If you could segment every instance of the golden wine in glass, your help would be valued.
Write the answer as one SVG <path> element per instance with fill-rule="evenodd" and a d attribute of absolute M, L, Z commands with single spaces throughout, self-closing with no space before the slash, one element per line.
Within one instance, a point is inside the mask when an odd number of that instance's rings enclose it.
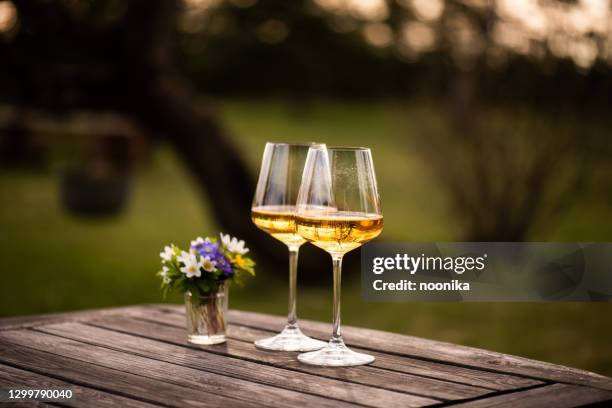
<path fill-rule="evenodd" d="M 338 211 L 331 214 L 305 214 L 298 217 L 299 227 L 299 234 L 320 248 L 330 253 L 335 253 L 344 254 L 375 238 L 381 233 L 383 225 L 383 219 L 382 215 L 374 214 L 365 214 L 353 212 Z"/>
<path fill-rule="evenodd" d="M 364 148 L 327 148 L 323 146 L 312 146 L 308 153 L 297 203 L 296 219 L 297 231 L 302 237 L 330 254 L 333 262 L 333 331 L 330 342 L 322 349 L 298 355 L 298 361 L 308 364 L 324 366 L 352 366 L 373 363 L 374 357 L 369 355 L 352 351 L 344 343 L 341 333 L 341 324 L 340 309 L 342 261 L 344 254 L 379 236 L 383 228 L 383 219 L 370 149 Z"/>
<path fill-rule="evenodd" d="M 299 246 L 307 241 L 296 232 L 295 211 L 295 206 L 291 205 L 271 205 L 267 206 L 253 207 L 251 213 L 252 219 L 255 225 L 275 238 L 289 246 Z"/>
<path fill-rule="evenodd" d="M 308 337 L 301 332 L 297 323 L 296 302 L 297 270 L 299 247 L 307 241 L 297 233 L 295 212 L 297 196 L 306 158 L 310 145 L 303 145 L 280 143 L 267 143 L 265 148 L 258 182 L 251 213 L 254 224 L 259 228 L 285 244 L 289 251 L 289 272 L 288 321 L 284 329 L 278 335 L 255 341 L 256 347 L 267 350 L 282 351 L 308 351 L 320 349 L 325 346 L 324 342 Z"/>

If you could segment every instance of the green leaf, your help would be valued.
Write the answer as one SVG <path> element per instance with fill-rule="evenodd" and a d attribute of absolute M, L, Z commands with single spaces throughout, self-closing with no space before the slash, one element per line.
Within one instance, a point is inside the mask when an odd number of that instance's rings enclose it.
<path fill-rule="evenodd" d="M 213 288 L 210 282 L 203 280 L 197 280 L 196 282 L 197 287 L 198 287 L 201 294 L 205 294 L 210 293 L 213 289 Z"/>

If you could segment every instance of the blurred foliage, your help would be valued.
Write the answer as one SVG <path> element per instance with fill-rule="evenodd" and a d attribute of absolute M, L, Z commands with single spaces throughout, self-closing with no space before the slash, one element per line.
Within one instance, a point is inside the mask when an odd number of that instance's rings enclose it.
<path fill-rule="evenodd" d="M 6 171 L 0 174 L 0 196 L 7 197 L 0 206 L 0 264 L 5 272 L 0 290 L 0 315 L 4 316 L 161 301 L 161 295 L 155 274 L 159 267 L 158 253 L 167 242 L 184 244 L 197 235 L 213 235 L 219 230 L 206 201 L 198 200 L 197 191 L 182 162 L 166 149 L 159 149 L 134 179 L 133 199 L 128 211 L 111 220 L 76 219 L 67 215 L 59 204 L 58 177 L 43 171 Z M 308 110 L 297 113 L 284 103 L 220 102 L 221 115 L 230 126 L 238 145 L 253 172 L 258 166 L 265 141 L 309 141 L 314 135 L 335 144 L 372 144 L 385 217 L 391 220 L 385 227 L 381 240 L 443 241 L 453 239 L 461 233 L 463 221 L 454 215 L 441 187 L 416 149 L 396 147 L 399 140 L 410 146 L 419 144 L 420 122 L 411 118 L 434 120 L 443 114 L 433 106 L 359 103 L 316 103 Z M 606 318 L 612 311 L 610 304 L 464 304 L 371 304 L 361 302 L 358 264 L 345 270 L 343 298 L 343 322 L 358 325 L 476 346 L 612 374 L 612 361 L 609 351 L 610 326 Z M 612 198 L 610 194 L 602 201 L 597 184 L 607 178 L 594 176 L 579 201 L 550 228 L 535 228 L 533 240 L 610 241 L 612 228 L 610 213 Z M 257 276 L 244 289 L 232 288 L 230 300 L 231 307 L 282 315 L 286 308 L 286 282 L 268 268 L 264 259 L 254 253 L 258 265 Z M 321 287 L 298 286 L 298 311 L 301 317 L 327 321 L 331 319 L 331 264 L 319 271 L 324 283 Z M 178 294 L 169 301 L 180 302 Z M 516 336 L 525 330 L 530 336 Z"/>
<path fill-rule="evenodd" d="M 413 96 L 444 97 L 457 92 L 470 92 L 487 101 L 513 101 L 543 109 L 555 109 L 561 106 L 606 110 L 612 88 L 610 69 L 612 62 L 612 14 L 609 0 L 278 0 L 155 0 L 150 7 L 182 7 L 172 24 L 175 28 L 171 41 L 179 67 L 201 91 L 222 95 L 287 95 L 301 101 L 323 95 L 338 97 Z M 49 104 L 52 97 L 56 106 L 87 103 L 93 106 L 122 103 L 103 97 L 119 92 L 121 86 L 129 87 L 130 60 L 156 37 L 139 36 L 138 29 L 147 26 L 150 15 L 136 1 L 96 0 L 67 0 L 19 2 L 16 8 L 10 0 L 1 0 L 0 5 L 0 58 L 9 63 L 0 65 L 1 98 Z M 463 90 L 466 76 L 470 78 L 469 90 Z M 176 14 L 167 12 L 167 18 L 174 19 Z"/>
<path fill-rule="evenodd" d="M 587 104 L 591 107 L 609 103 L 612 51 L 611 6 L 608 0 L 559 1 L 515 0 L 299 0 L 290 2 L 279 0 L 188 0 L 180 24 L 179 48 L 185 70 L 206 92 L 261 95 L 288 94 L 296 98 L 306 98 L 324 94 L 336 96 L 394 96 L 403 98 L 412 96 L 443 97 L 456 91 L 465 73 L 474 73 L 470 91 L 489 101 L 505 100 L 531 104 L 541 108 L 569 105 L 576 108 Z"/>
<path fill-rule="evenodd" d="M 183 244 L 196 235 L 211 235 L 220 230 L 218 208 L 221 186 L 208 184 L 210 172 L 196 163 L 213 158 L 226 165 L 215 180 L 241 166 L 240 156 L 253 174 L 257 170 L 265 140 L 372 146 L 387 224 L 381 240 L 441 241 L 463 239 L 611 241 L 610 96 L 612 92 L 612 14 L 610 0 L 108 0 L 0 0 L 0 102 L 16 110 L 15 123 L 2 123 L 4 110 L 0 109 L 0 144 L 1 157 L 28 163 L 26 169 L 4 168 L 0 176 L 0 262 L 4 273 L 0 293 L 0 316 L 47 312 L 158 301 L 158 251 L 168 242 Z M 347 262 L 343 320 L 347 323 L 467 344 L 612 374 L 610 347 L 609 304 L 363 304 L 359 298 L 357 262 Z M 68 162 L 87 164 L 87 174 L 107 171 L 113 160 L 104 149 L 89 146 L 77 132 L 39 130 L 28 109 L 56 115 L 60 123 L 70 111 L 102 111 L 134 121 L 145 128 L 138 166 L 123 162 L 110 170 L 131 187 L 127 210 L 104 220 L 68 217 L 60 203 L 60 180 Z M 282 315 L 286 306 L 286 284 L 260 253 L 258 276 L 248 288 L 232 291 L 231 306 Z M 331 273 L 315 268 L 326 287 L 300 287 L 298 304 L 301 316 L 328 321 L 331 308 Z M 111 119 L 91 121 L 82 133 L 90 136 Z M 226 190 L 241 190 L 245 198 L 252 186 L 234 179 Z M 240 155 L 233 155 L 228 140 L 238 148 Z M 165 140 L 173 149 L 156 149 Z M 231 95 L 246 99 L 231 103 Z M 237 218 L 229 210 L 225 219 Z M 219 129 L 229 128 L 231 137 Z"/>

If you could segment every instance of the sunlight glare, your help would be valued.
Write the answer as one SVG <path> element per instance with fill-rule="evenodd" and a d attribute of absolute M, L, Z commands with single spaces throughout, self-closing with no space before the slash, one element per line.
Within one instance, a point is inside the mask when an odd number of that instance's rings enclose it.
<path fill-rule="evenodd" d="M 339 14 L 348 14 L 360 19 L 368 21 L 381 21 L 388 17 L 389 11 L 387 4 L 385 0 L 314 0 L 315 4 L 327 11 Z"/>
<path fill-rule="evenodd" d="M 432 28 L 421 22 L 412 21 L 405 24 L 402 29 L 402 40 L 411 48 L 418 52 L 421 52 L 431 50 L 435 44 L 435 34 Z"/>
<path fill-rule="evenodd" d="M 7 32 L 14 28 L 17 22 L 17 12 L 16 8 L 12 2 L 8 1 L 2 1 L 0 4 L 0 33 Z"/>
<path fill-rule="evenodd" d="M 378 47 L 386 47 L 390 45 L 392 41 L 392 31 L 390 27 L 386 24 L 380 23 L 372 23 L 366 25 L 363 30 L 363 35 L 367 42 L 373 46 Z"/>
<path fill-rule="evenodd" d="M 417 17 L 422 20 L 429 21 L 434 21 L 438 19 L 441 15 L 444 9 L 444 2 L 441 0 L 410 0 L 408 1 L 404 0 L 404 2 L 409 3 L 411 7 L 414 11 Z"/>

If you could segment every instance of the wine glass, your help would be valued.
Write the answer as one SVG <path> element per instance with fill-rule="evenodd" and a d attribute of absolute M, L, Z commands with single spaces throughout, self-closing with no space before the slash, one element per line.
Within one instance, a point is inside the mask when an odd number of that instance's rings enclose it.
<path fill-rule="evenodd" d="M 298 232 L 301 236 L 330 254 L 333 262 L 333 331 L 331 339 L 325 347 L 319 350 L 298 355 L 298 361 L 308 364 L 326 366 L 351 366 L 372 363 L 375 357 L 369 355 L 352 351 L 345 345 L 341 335 L 340 301 L 342 261 L 344 254 L 377 237 L 382 232 L 383 220 L 370 148 L 327 148 L 323 146 L 311 146 L 307 157 L 297 202 L 296 224 Z"/>
<path fill-rule="evenodd" d="M 288 321 L 284 329 L 277 335 L 255 341 L 256 347 L 267 350 L 286 351 L 306 351 L 317 350 L 325 346 L 324 342 L 309 337 L 303 334 L 298 326 L 296 311 L 296 294 L 298 255 L 300 246 L 307 241 L 297 234 L 295 222 L 295 206 L 305 161 L 310 145 L 304 144 L 266 143 L 256 191 L 252 207 L 252 219 L 255 225 L 275 238 L 287 245 L 289 252 L 289 302 Z"/>

